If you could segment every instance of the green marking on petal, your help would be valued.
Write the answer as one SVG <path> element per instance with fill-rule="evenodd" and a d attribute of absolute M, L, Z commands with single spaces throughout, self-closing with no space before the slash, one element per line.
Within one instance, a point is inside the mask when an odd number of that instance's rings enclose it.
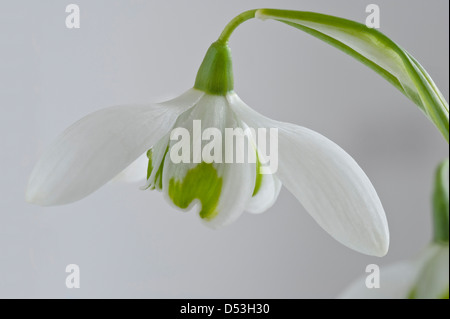
<path fill-rule="evenodd" d="M 442 295 L 440 299 L 449 299 L 449 289 L 447 289 L 447 291 Z"/>
<path fill-rule="evenodd" d="M 153 169 L 152 162 L 152 149 L 150 149 L 149 151 L 148 149 L 147 156 L 149 160 L 147 172 L 147 180 L 149 179 Z"/>
<path fill-rule="evenodd" d="M 252 196 L 253 197 L 257 194 L 261 187 L 262 183 L 263 176 L 260 172 L 261 163 L 260 162 L 258 154 L 256 152 L 256 177 L 254 190 Z"/>
<path fill-rule="evenodd" d="M 167 145 L 164 155 L 160 164 L 154 176 L 152 181 L 148 184 L 148 188 L 150 188 L 150 190 L 154 190 L 155 188 L 158 190 L 162 190 L 162 178 L 163 168 L 165 160 L 169 147 Z M 154 168 L 153 165 L 153 151 L 151 148 L 147 153 L 147 157 L 149 158 L 149 162 L 147 172 L 147 180 L 149 179 L 152 173 Z"/>
<path fill-rule="evenodd" d="M 168 145 L 163 156 L 163 157 L 160 165 L 155 175 L 154 184 L 157 190 L 162 190 L 163 185 L 162 184 L 162 180 L 163 168 L 165 160 L 169 147 Z"/>
<path fill-rule="evenodd" d="M 198 199 L 202 206 L 199 214 L 202 219 L 211 220 L 219 213 L 216 209 L 218 205 L 223 183 L 222 178 L 218 176 L 217 172 L 212 163 L 208 164 L 203 162 L 189 170 L 182 181 L 176 181 L 175 178 L 170 179 L 168 193 L 174 204 L 182 209 L 187 209 L 194 199 Z"/>

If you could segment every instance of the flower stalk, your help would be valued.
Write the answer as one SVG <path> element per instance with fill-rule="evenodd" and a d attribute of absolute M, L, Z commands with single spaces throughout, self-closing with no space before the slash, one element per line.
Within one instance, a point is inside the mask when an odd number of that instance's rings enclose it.
<path fill-rule="evenodd" d="M 255 18 L 255 15 L 258 10 L 256 9 L 252 9 L 254 10 L 249 10 L 242 13 L 237 16 L 230 21 L 226 26 L 219 37 L 218 42 L 225 44 L 228 43 L 230 37 L 236 28 L 244 22 L 253 18 Z"/>

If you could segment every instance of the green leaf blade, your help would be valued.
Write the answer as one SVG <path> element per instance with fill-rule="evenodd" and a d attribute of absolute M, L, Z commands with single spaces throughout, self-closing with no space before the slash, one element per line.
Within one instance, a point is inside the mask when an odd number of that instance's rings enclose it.
<path fill-rule="evenodd" d="M 433 204 L 434 226 L 434 242 L 439 243 L 446 242 L 448 245 L 449 239 L 449 171 L 449 160 L 445 159 L 439 166 L 436 172 L 435 177 L 435 182 L 433 196 Z"/>
<path fill-rule="evenodd" d="M 331 45 L 358 60 L 379 74 L 417 105 L 436 126 L 448 142 L 449 138 L 449 120 L 448 103 L 423 67 L 410 55 L 393 41 L 377 30 L 369 28 L 363 24 L 353 21 L 320 13 L 284 10 L 270 9 L 261 9 L 256 12 L 256 17 L 262 19 L 272 19 L 286 24 L 301 30 Z"/>

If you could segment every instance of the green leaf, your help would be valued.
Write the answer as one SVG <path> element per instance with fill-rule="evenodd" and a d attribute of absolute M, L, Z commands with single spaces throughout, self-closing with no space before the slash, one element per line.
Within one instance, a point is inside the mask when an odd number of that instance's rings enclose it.
<path fill-rule="evenodd" d="M 447 242 L 448 244 L 449 238 L 449 160 L 447 159 L 440 164 L 436 172 L 433 199 L 434 227 L 434 242 Z"/>
<path fill-rule="evenodd" d="M 264 20 L 271 19 L 279 21 L 303 31 L 341 50 L 369 67 L 382 76 L 417 105 L 436 126 L 448 142 L 449 138 L 449 114 L 448 103 L 424 68 L 407 52 L 386 36 L 375 29 L 369 28 L 365 25 L 354 21 L 332 16 L 310 12 L 270 9 L 261 9 L 256 11 L 256 17 Z"/>

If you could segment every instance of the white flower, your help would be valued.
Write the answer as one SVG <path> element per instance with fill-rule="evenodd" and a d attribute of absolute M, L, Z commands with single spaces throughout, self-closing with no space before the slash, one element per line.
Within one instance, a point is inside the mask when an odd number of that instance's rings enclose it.
<path fill-rule="evenodd" d="M 404 299 L 408 298 L 427 299 L 449 299 L 449 161 L 446 159 L 440 163 L 436 171 L 435 177 L 433 197 L 433 206 L 434 236 L 432 244 L 429 245 L 420 256 L 412 260 L 398 263 L 380 270 L 379 288 L 367 288 L 365 282 L 366 278 L 362 277 L 358 279 L 347 288 L 340 296 L 340 298 L 351 299 Z"/>
<path fill-rule="evenodd" d="M 449 247 L 448 243 L 434 243 L 428 247 L 418 258 L 408 261 L 397 263 L 380 270 L 380 288 L 376 288 L 368 289 L 365 284 L 365 277 L 359 278 L 346 289 L 340 296 L 340 298 L 347 299 L 405 299 L 409 298 L 424 299 L 449 299 Z"/>
<path fill-rule="evenodd" d="M 231 72 L 231 61 L 227 44 L 214 43 L 208 52 L 198 74 L 195 88 L 170 101 L 152 105 L 111 107 L 91 114 L 80 120 L 63 132 L 41 157 L 31 174 L 25 198 L 30 202 L 42 205 L 59 205 L 76 201 L 92 193 L 113 178 L 147 151 L 150 159 L 147 187 L 162 190 L 169 202 L 182 209 L 190 209 L 194 204 L 205 224 L 215 228 L 234 222 L 245 210 L 256 213 L 267 210 L 276 200 L 282 183 L 292 192 L 321 227 L 337 240 L 356 251 L 371 255 L 382 256 L 386 254 L 389 243 L 389 234 L 385 213 L 375 190 L 364 172 L 350 156 L 338 146 L 319 134 L 302 127 L 265 118 L 250 108 L 234 93 Z M 278 128 L 278 152 L 279 164 L 277 173 L 264 175 L 257 173 L 258 164 L 247 161 L 243 163 L 174 163 L 167 154 L 175 142 L 168 139 L 173 128 L 183 127 L 192 133 L 193 120 L 201 120 L 202 128 L 213 127 L 223 131 L 227 128 Z M 255 136 L 247 136 L 249 144 L 254 145 Z"/>

